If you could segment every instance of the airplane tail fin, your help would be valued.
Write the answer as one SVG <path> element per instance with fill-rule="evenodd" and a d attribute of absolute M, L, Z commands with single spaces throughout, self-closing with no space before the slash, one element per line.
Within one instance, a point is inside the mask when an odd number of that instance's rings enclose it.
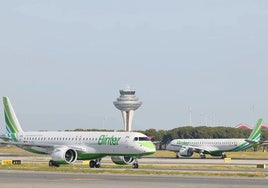
<path fill-rule="evenodd" d="M 250 143 L 258 143 L 260 141 L 261 135 L 261 128 L 263 120 L 261 119 L 259 119 L 255 127 L 252 131 L 249 137 L 246 141 Z"/>
<path fill-rule="evenodd" d="M 13 138 L 15 140 L 17 139 L 15 138 L 17 133 L 23 132 L 23 131 L 18 120 L 11 104 L 8 97 L 3 97 L 4 111 L 5 121 L 6 125 L 6 129 L 8 133 L 9 137 Z"/>

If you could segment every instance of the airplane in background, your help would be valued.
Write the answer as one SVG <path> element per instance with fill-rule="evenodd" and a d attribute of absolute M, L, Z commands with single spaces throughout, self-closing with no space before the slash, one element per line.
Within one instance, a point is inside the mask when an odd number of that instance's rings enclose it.
<path fill-rule="evenodd" d="M 244 150 L 253 146 L 259 143 L 261 136 L 261 128 L 263 120 L 259 119 L 255 127 L 252 131 L 250 135 L 247 139 L 175 139 L 170 142 L 167 146 L 166 148 L 167 150 L 176 152 L 176 158 L 179 158 L 179 154 L 184 157 L 188 157 L 192 156 L 194 152 L 199 154 L 201 158 L 206 158 L 206 154 L 208 154 L 212 156 L 222 156 L 220 157 L 225 158 L 227 157 L 225 153 L 223 152 L 235 152 Z"/>
<path fill-rule="evenodd" d="M 116 164 L 124 165 L 131 164 L 134 169 L 139 167 L 137 159 L 145 155 L 149 155 L 156 152 L 155 145 L 150 141 L 146 135 L 136 132 L 79 132 L 75 131 L 61 132 L 57 131 L 53 132 L 47 131 L 33 131 L 29 132 L 23 131 L 18 120 L 8 97 L 3 97 L 4 111 L 7 134 L 1 136 L 0 139 L 1 145 L 10 144 L 31 152 L 41 154 L 50 154 L 52 159 L 49 162 L 49 166 L 58 166 L 61 164 L 69 164 L 73 163 L 77 160 L 90 160 L 89 164 L 90 168 L 100 168 L 101 164 L 101 159 L 106 156 L 111 156 L 111 160 Z"/>

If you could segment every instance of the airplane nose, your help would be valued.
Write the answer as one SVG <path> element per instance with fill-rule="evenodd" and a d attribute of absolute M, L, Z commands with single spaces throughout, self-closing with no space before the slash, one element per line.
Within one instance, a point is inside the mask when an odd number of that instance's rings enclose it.
<path fill-rule="evenodd" d="M 156 152 L 156 148 L 154 144 L 150 141 L 146 142 L 140 143 L 143 151 L 146 153 L 155 153 Z"/>

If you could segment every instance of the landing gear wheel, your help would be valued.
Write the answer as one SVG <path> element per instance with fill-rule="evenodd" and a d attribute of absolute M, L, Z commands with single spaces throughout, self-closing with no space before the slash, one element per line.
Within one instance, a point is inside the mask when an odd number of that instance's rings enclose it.
<path fill-rule="evenodd" d="M 101 159 L 97 159 L 95 160 L 91 160 L 89 164 L 89 167 L 92 168 L 100 168 L 101 164 L 100 160 L 101 162 Z"/>
<path fill-rule="evenodd" d="M 49 167 L 52 167 L 53 165 L 53 161 L 51 159 L 49 162 Z"/>
<path fill-rule="evenodd" d="M 49 167 L 59 167 L 60 165 L 54 161 L 52 160 L 50 160 L 49 163 Z"/>
<path fill-rule="evenodd" d="M 176 154 L 176 158 L 178 159 L 179 158 L 179 154 L 177 152 Z"/>
<path fill-rule="evenodd" d="M 137 169 L 135 168 L 139 168 L 139 164 L 137 163 L 133 163 L 132 166 L 132 168 Z"/>
<path fill-rule="evenodd" d="M 203 159 L 207 158 L 206 157 L 206 155 L 202 153 L 201 155 L 200 153 L 200 158 Z"/>
<path fill-rule="evenodd" d="M 227 158 L 227 155 L 224 153 L 223 152 L 221 158 L 223 159 Z"/>
<path fill-rule="evenodd" d="M 89 164 L 90 169 L 91 168 L 94 168 L 96 164 L 97 163 L 93 160 L 91 160 Z"/>
<path fill-rule="evenodd" d="M 132 164 L 132 168 L 136 169 L 139 168 L 138 160 L 136 159 L 134 159 L 134 162 Z"/>
<path fill-rule="evenodd" d="M 98 162 L 95 164 L 95 168 L 100 168 L 101 164 L 100 166 L 100 162 Z"/>

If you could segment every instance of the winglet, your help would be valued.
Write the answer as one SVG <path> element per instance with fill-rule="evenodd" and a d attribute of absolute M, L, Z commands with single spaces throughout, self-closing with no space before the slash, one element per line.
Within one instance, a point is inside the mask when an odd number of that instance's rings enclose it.
<path fill-rule="evenodd" d="M 4 111 L 6 127 L 6 131 L 7 130 L 9 134 L 15 134 L 23 131 L 18 120 L 14 111 L 8 97 L 3 97 Z"/>

